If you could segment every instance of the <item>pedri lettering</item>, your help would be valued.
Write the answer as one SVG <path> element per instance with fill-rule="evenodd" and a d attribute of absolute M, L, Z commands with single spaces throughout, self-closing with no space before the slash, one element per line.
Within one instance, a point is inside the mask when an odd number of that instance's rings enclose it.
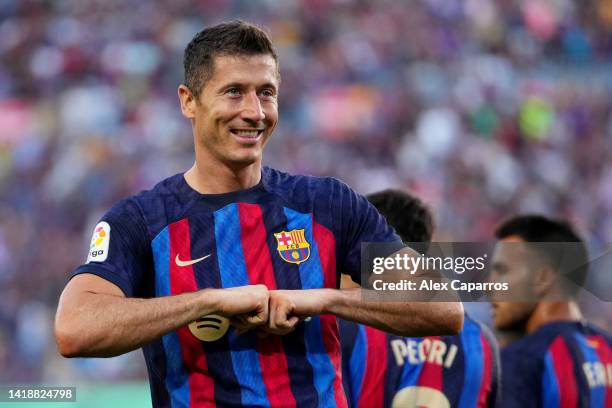
<path fill-rule="evenodd" d="M 425 338 L 421 340 L 409 339 L 397 339 L 391 340 L 390 345 L 397 365 L 402 366 L 407 362 L 414 365 L 427 362 L 450 368 L 455 360 L 458 350 L 457 345 L 453 344 L 448 347 L 446 343 L 437 339 Z"/>

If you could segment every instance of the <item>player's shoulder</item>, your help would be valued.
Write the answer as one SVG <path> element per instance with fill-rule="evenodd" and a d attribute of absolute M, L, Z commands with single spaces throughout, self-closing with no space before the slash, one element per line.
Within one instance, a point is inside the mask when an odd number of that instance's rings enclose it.
<path fill-rule="evenodd" d="M 176 210 L 180 212 L 191 205 L 200 198 L 201 195 L 190 187 L 186 181 L 183 173 L 178 173 L 160 181 L 149 190 L 143 190 L 138 193 L 134 197 L 142 207 L 145 214 L 154 213 L 159 211 L 161 206 L 165 212 Z"/>
<path fill-rule="evenodd" d="M 524 357 L 529 356 L 533 362 L 542 361 L 545 357 L 551 346 L 556 341 L 560 338 L 566 339 L 584 330 L 584 324 L 577 322 L 551 322 L 544 325 L 533 332 L 511 343 L 502 350 L 502 359 L 505 361 L 511 361 L 518 356 Z"/>
<path fill-rule="evenodd" d="M 540 328 L 532 334 L 533 337 L 541 339 L 550 345 L 560 337 L 567 339 L 574 337 L 577 335 L 586 336 L 599 336 L 606 339 L 607 343 L 611 341 L 611 337 L 609 333 L 593 324 L 586 321 L 560 321 L 558 322 L 552 322 L 545 325 Z"/>
<path fill-rule="evenodd" d="M 307 192 L 324 193 L 330 193 L 336 190 L 338 191 L 343 190 L 350 189 L 347 184 L 336 178 L 329 176 L 319 176 L 303 174 L 293 174 L 269 167 L 264 166 L 263 171 L 264 180 L 267 187 L 272 189 L 287 190 L 295 190 Z"/>
<path fill-rule="evenodd" d="M 105 214 L 104 219 L 116 222 L 124 222 L 142 224 L 152 231 L 160 228 L 155 228 L 156 224 L 162 227 L 168 217 L 180 218 L 180 214 L 184 212 L 192 198 L 189 191 L 186 187 L 182 173 L 178 173 L 159 182 L 150 189 L 143 190 L 133 195 L 119 201 Z"/>
<path fill-rule="evenodd" d="M 147 208 L 147 204 L 152 201 L 180 195 L 188 192 L 184 178 L 183 173 L 179 173 L 162 180 L 149 189 L 142 190 L 129 198 L 137 202 L 145 209 Z"/>
<path fill-rule="evenodd" d="M 142 209 L 135 195 L 120 200 L 113 205 L 106 213 L 103 218 L 105 221 L 124 222 L 129 223 L 133 221 L 143 219 L 143 214 Z"/>
<path fill-rule="evenodd" d="M 297 174 L 292 174 L 267 167 L 263 168 L 264 185 L 267 191 L 281 198 L 287 206 L 306 212 L 329 213 L 336 211 L 346 212 L 355 207 L 358 195 L 345 183 L 334 177 Z M 367 203 L 367 199 L 363 198 L 363 202 Z M 360 209 L 364 204 L 360 202 Z"/>
<path fill-rule="evenodd" d="M 588 336 L 598 336 L 602 338 L 610 345 L 612 345 L 612 333 L 611 333 L 592 323 L 587 322 L 583 322 L 582 325 L 584 334 Z"/>

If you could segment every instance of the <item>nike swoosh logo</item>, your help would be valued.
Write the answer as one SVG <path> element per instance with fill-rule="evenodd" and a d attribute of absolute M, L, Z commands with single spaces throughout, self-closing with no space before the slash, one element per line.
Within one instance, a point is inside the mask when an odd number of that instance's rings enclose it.
<path fill-rule="evenodd" d="M 182 262 L 179 258 L 179 254 L 176 255 L 175 261 L 176 265 L 180 266 L 181 267 L 189 266 L 197 263 L 209 257 L 210 257 L 211 254 L 206 255 L 200 258 L 191 260 L 183 261 Z"/>

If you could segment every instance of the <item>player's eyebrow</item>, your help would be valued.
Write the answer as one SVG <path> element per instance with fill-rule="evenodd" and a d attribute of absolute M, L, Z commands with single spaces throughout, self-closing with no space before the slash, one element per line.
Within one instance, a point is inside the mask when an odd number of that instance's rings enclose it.
<path fill-rule="evenodd" d="M 278 89 L 276 85 L 270 82 L 267 82 L 265 83 L 258 88 L 270 88 L 274 90 L 276 93 Z"/>
<path fill-rule="evenodd" d="M 245 84 L 240 82 L 234 81 L 223 85 L 218 88 L 218 92 L 222 92 L 230 88 L 234 88 L 243 89 L 248 86 Z M 255 87 L 258 89 L 272 89 L 275 93 L 279 92 L 277 87 L 274 83 L 270 82 L 266 82 L 264 83 Z"/>
<path fill-rule="evenodd" d="M 232 82 L 230 83 L 225 84 L 221 85 L 218 89 L 218 92 L 221 92 L 230 88 L 236 88 L 243 89 L 245 85 L 239 82 Z"/>

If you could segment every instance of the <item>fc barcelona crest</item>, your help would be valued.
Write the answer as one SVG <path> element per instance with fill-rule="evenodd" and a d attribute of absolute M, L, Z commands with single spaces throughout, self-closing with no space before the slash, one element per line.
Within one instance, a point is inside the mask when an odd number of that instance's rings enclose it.
<path fill-rule="evenodd" d="M 287 262 L 292 263 L 299 264 L 308 260 L 310 253 L 310 245 L 306 239 L 304 229 L 296 229 L 288 232 L 284 231 L 278 233 L 274 233 L 275 238 L 277 239 L 278 247 L 277 249 L 282 259 Z"/>

